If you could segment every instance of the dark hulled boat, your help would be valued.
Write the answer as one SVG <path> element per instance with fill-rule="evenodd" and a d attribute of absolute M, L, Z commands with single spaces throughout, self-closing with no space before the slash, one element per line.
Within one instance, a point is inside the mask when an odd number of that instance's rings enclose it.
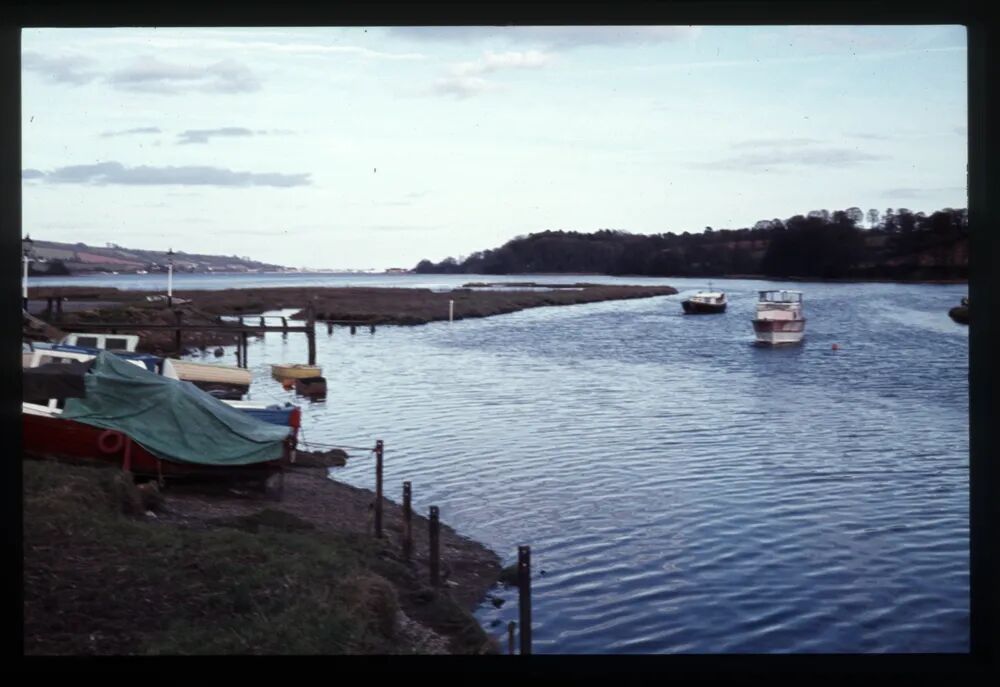
<path fill-rule="evenodd" d="M 698 292 L 686 300 L 682 301 L 682 306 L 684 310 L 685 314 L 711 314 L 724 313 L 727 305 L 726 296 L 724 292 L 705 291 L 707 292 Z"/>

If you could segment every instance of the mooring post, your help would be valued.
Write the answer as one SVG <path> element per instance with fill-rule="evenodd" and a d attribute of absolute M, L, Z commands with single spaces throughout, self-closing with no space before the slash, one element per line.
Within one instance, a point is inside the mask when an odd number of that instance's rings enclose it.
<path fill-rule="evenodd" d="M 531 616 L 530 583 L 530 546 L 518 546 L 518 571 L 520 638 L 520 655 L 531 655 Z"/>
<path fill-rule="evenodd" d="M 282 339 L 287 339 L 287 333 L 288 335 L 287 328 L 288 326 L 286 317 L 281 317 L 283 331 L 282 332 Z"/>
<path fill-rule="evenodd" d="M 53 312 L 53 297 L 47 297 L 47 303 L 46 307 L 45 316 L 46 321 L 51 321 Z"/>
<path fill-rule="evenodd" d="M 239 336 L 236 336 L 235 347 L 236 367 L 242 367 L 241 360 L 241 340 Z"/>
<path fill-rule="evenodd" d="M 403 550 L 404 556 L 407 561 L 411 560 L 412 548 L 412 518 L 411 501 L 412 495 L 411 482 L 404 480 L 403 487 Z"/>
<path fill-rule="evenodd" d="M 260 327 L 263 328 L 266 326 L 265 322 L 265 318 L 266 317 L 262 316 L 260 318 Z"/>
<path fill-rule="evenodd" d="M 327 327 L 327 331 L 328 335 L 332 335 L 333 331 L 333 324 L 330 320 L 326 322 Z"/>
<path fill-rule="evenodd" d="M 352 335 L 356 334 L 356 325 L 352 324 L 351 326 L 350 324 L 350 332 Z"/>
<path fill-rule="evenodd" d="M 454 300 L 449 300 L 449 322 L 453 322 L 454 306 Z"/>
<path fill-rule="evenodd" d="M 56 298 L 56 322 L 62 322 L 63 307 L 63 303 L 64 297 L 61 296 Z"/>
<path fill-rule="evenodd" d="M 376 485 L 375 508 L 375 538 L 382 538 L 383 534 L 382 525 L 383 503 L 383 490 L 382 486 L 383 478 L 383 440 L 377 440 L 375 448 L 376 458 Z"/>
<path fill-rule="evenodd" d="M 240 337 L 241 335 L 242 353 L 242 361 L 241 367 L 245 369 L 248 367 L 248 358 L 247 354 L 248 348 L 248 334 L 246 331 L 242 331 Z"/>
<path fill-rule="evenodd" d="M 307 329 L 306 333 L 308 342 L 308 365 L 315 365 L 316 361 L 316 353 L 315 330 L 316 317 L 314 304 L 310 301 L 307 305 Z"/>
<path fill-rule="evenodd" d="M 435 587 L 439 585 L 439 510 L 437 506 L 431 506 L 429 510 L 429 555 L 430 581 L 431 585 Z"/>
<path fill-rule="evenodd" d="M 375 324 L 371 324 L 370 327 L 370 333 L 373 334 L 375 333 L 376 329 Z"/>
<path fill-rule="evenodd" d="M 508 655 L 515 655 L 515 632 L 517 624 L 515 621 L 509 621 L 507 625 L 508 637 Z"/>
<path fill-rule="evenodd" d="M 180 310 L 176 310 L 175 313 L 177 328 L 175 331 L 175 348 L 179 355 L 181 350 L 182 332 L 181 326 L 182 324 L 182 313 Z"/>

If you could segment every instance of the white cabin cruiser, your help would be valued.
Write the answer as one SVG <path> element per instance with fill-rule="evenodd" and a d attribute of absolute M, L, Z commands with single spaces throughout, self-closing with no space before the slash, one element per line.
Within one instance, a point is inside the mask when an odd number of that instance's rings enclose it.
<path fill-rule="evenodd" d="M 804 335 L 805 319 L 803 315 L 802 292 L 782 290 L 760 291 L 753 324 L 757 342 L 763 344 L 773 345 L 799 343 Z"/>

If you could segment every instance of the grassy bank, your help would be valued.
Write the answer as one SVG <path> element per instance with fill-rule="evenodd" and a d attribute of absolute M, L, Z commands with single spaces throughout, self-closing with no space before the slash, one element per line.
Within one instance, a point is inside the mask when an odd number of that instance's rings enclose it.
<path fill-rule="evenodd" d="M 377 324 L 416 325 L 449 319 L 449 301 L 454 301 L 454 318 L 458 320 L 510 313 L 534 307 L 570 305 L 622 299 L 643 298 L 675 294 L 677 289 L 667 286 L 645 286 L 584 284 L 572 290 L 563 285 L 550 291 L 458 289 L 440 293 L 425 289 L 359 287 L 301 287 L 179 291 L 176 296 L 192 300 L 191 304 L 178 307 L 187 324 L 211 324 L 220 315 L 252 314 L 281 309 L 300 309 L 294 317 L 305 317 L 301 309 L 311 302 L 319 319 L 364 321 Z M 161 303 L 151 303 L 145 300 L 148 293 L 110 289 L 82 289 L 78 287 L 48 287 L 37 291 L 35 298 L 63 295 L 71 297 L 100 296 L 100 300 L 119 303 L 116 307 L 79 312 L 65 312 L 58 327 L 70 331 L 74 322 L 114 321 L 134 324 L 140 336 L 142 351 L 165 352 L 173 349 L 173 333 L 168 331 L 142 331 L 140 324 L 168 325 L 176 322 L 175 314 Z M 185 333 L 183 343 L 191 348 L 233 344 L 236 335 L 223 332 Z"/>
<path fill-rule="evenodd" d="M 24 637 L 26 654 L 357 654 L 478 653 L 497 650 L 474 619 L 447 591 L 430 589 L 420 582 L 419 569 L 403 562 L 387 540 L 377 540 L 351 528 L 333 529 L 281 509 L 284 504 L 244 504 L 236 514 L 217 499 L 207 512 L 194 512 L 168 491 L 158 517 L 147 515 L 137 488 L 116 469 L 24 461 Z"/>

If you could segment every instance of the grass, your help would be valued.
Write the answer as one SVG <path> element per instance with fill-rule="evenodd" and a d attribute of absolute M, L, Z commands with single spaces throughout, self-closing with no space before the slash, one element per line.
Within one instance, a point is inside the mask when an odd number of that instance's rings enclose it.
<path fill-rule="evenodd" d="M 485 645 L 485 634 L 470 614 L 440 595 L 421 600 L 411 571 L 393 557 L 384 544 L 363 535 L 315 529 L 310 523 L 276 509 L 266 509 L 255 515 L 186 527 L 136 515 L 136 487 L 116 469 L 77 466 L 39 461 L 24 461 L 24 563 L 25 653 L 30 654 L 357 654 L 409 653 L 413 649 L 398 637 L 396 618 L 403 605 L 411 616 L 449 633 L 452 650 L 473 652 Z"/>

